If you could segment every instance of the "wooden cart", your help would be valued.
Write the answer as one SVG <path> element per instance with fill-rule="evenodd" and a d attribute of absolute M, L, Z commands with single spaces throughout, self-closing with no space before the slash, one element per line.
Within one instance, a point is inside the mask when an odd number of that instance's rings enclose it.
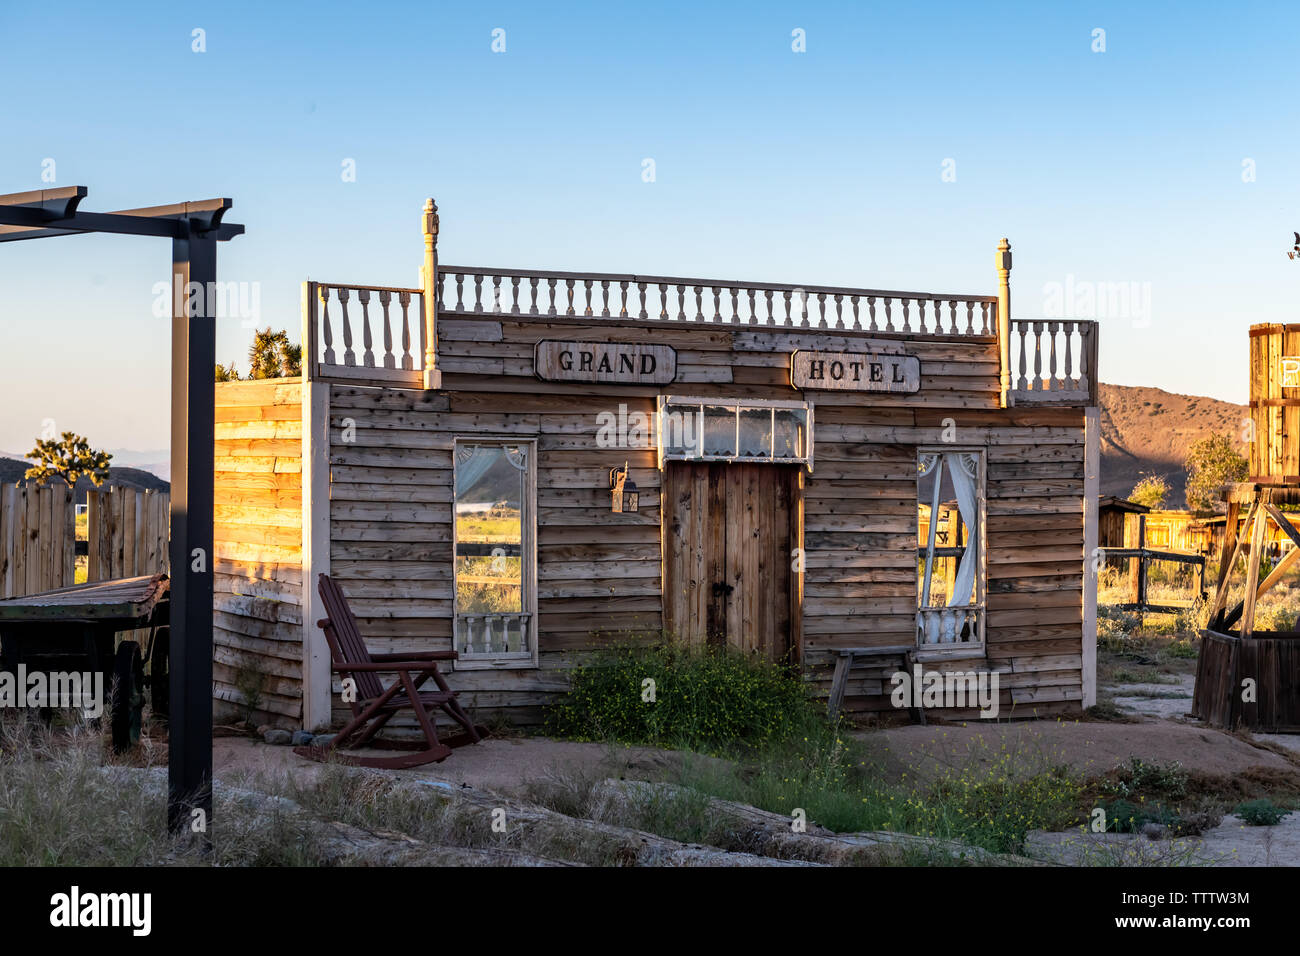
<path fill-rule="evenodd" d="M 21 663 L 28 671 L 102 673 L 108 699 L 114 749 L 121 751 L 138 741 L 146 686 L 150 689 L 153 713 L 165 720 L 168 714 L 169 578 L 164 573 L 73 586 L 0 601 L 0 671 L 15 673 Z M 148 628 L 150 635 L 143 655 L 136 640 L 115 641 L 117 632 Z M 147 678 L 143 666 L 152 664 Z"/>

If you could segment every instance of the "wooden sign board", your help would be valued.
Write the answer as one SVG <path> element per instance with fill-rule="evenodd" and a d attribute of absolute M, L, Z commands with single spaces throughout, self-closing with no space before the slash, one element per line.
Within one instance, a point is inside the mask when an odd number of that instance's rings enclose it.
<path fill-rule="evenodd" d="M 920 387 L 920 362 L 915 356 L 898 353 L 859 353 L 798 350 L 792 354 L 790 372 L 792 386 L 799 389 L 810 389 L 902 393 L 916 393 Z"/>
<path fill-rule="evenodd" d="M 676 352 L 671 346 L 628 343 L 594 343 L 542 340 L 535 347 L 535 374 L 543 380 L 557 382 L 571 381 L 592 383 L 639 385 L 672 383 L 676 375 Z"/>
<path fill-rule="evenodd" d="M 1281 387 L 1293 388 L 1300 387 L 1300 357 L 1285 357 L 1281 357 Z"/>

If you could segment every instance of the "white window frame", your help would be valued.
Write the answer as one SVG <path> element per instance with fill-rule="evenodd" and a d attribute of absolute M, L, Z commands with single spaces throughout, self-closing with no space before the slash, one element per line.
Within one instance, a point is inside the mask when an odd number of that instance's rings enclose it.
<path fill-rule="evenodd" d="M 919 446 L 916 451 L 917 471 L 917 557 L 926 562 L 916 595 L 917 607 L 914 657 L 919 661 L 986 656 L 987 596 L 987 448 L 982 446 L 949 446 Z M 922 643 L 922 623 L 924 606 L 922 602 L 926 575 L 933 576 L 933 558 L 931 550 L 937 530 L 937 517 L 933 503 L 921 501 L 920 484 L 923 477 L 921 470 L 923 456 L 942 455 L 948 453 L 975 455 L 978 463 L 976 498 L 977 508 L 977 523 L 967 547 L 973 542 L 978 549 L 975 583 L 975 603 L 956 607 L 974 609 L 977 615 L 977 640 L 947 643 Z M 931 505 L 930 531 L 926 544 L 919 543 L 920 506 L 923 502 Z M 941 613 L 943 606 L 931 605 Z"/>
<path fill-rule="evenodd" d="M 814 403 L 810 401 L 745 399 L 670 395 L 659 395 L 655 427 L 659 469 L 663 471 L 666 461 L 749 463 L 781 465 L 786 464 L 804 465 L 811 474 L 813 470 L 814 454 Z M 701 417 L 705 406 L 716 406 L 736 408 L 736 425 L 738 433 L 741 411 L 759 409 L 799 409 L 806 413 L 805 455 L 790 457 L 762 457 L 739 455 L 695 455 L 666 451 L 663 415 L 668 406 L 697 406 Z M 771 439 L 775 443 L 775 428 Z M 739 439 L 735 446 L 739 450 Z"/>
<path fill-rule="evenodd" d="M 451 504 L 452 518 L 452 645 L 459 655 L 453 665 L 455 670 L 525 669 L 538 667 L 539 632 L 537 598 L 537 440 L 505 436 L 483 436 L 461 435 L 453 439 L 452 459 L 453 495 Z M 529 647 L 528 651 L 487 653 L 467 651 L 460 645 L 460 617 L 484 617 L 488 615 L 462 615 L 457 608 L 458 497 L 457 464 L 461 446 L 481 446 L 485 445 L 526 448 L 527 458 L 521 505 L 521 586 L 523 591 L 521 605 L 529 623 Z"/>

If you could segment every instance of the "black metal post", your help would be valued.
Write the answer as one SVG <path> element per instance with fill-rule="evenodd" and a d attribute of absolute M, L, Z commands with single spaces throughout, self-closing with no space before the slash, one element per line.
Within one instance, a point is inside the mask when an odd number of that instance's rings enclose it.
<path fill-rule="evenodd" d="M 173 832 L 188 826 L 209 842 L 212 819 L 212 721 L 213 519 L 215 316 L 208 315 L 209 293 L 215 286 L 217 239 L 210 232 L 195 236 L 185 227 L 173 242 L 173 271 L 170 556 L 171 579 L 171 625 L 168 826 Z"/>

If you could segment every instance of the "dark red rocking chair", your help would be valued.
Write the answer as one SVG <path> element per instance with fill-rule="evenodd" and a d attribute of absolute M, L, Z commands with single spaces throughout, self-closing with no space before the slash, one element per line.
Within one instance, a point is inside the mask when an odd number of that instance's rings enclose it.
<path fill-rule="evenodd" d="M 319 589 L 328 617 L 320 622 L 331 652 L 332 671 L 354 679 L 357 698 L 349 703 L 354 716 L 327 747 L 304 746 L 294 748 L 298 755 L 321 761 L 333 754 L 340 761 L 353 765 L 389 769 L 403 769 L 446 759 L 455 747 L 480 741 L 487 733 L 485 728 L 474 725 L 449 688 L 436 662 L 458 658 L 454 650 L 370 655 L 346 599 L 338 585 L 325 574 L 319 574 Z M 405 710 L 413 711 L 425 738 L 423 743 L 374 739 L 393 715 Z M 430 709 L 439 708 L 463 728 L 464 732 L 440 741 Z M 419 752 L 390 757 L 366 757 L 339 751 L 368 746 L 389 749 L 415 749 Z M 398 678 L 385 690 L 379 678 L 379 673 L 395 673 Z M 419 690 L 430 677 L 439 689 Z"/>

